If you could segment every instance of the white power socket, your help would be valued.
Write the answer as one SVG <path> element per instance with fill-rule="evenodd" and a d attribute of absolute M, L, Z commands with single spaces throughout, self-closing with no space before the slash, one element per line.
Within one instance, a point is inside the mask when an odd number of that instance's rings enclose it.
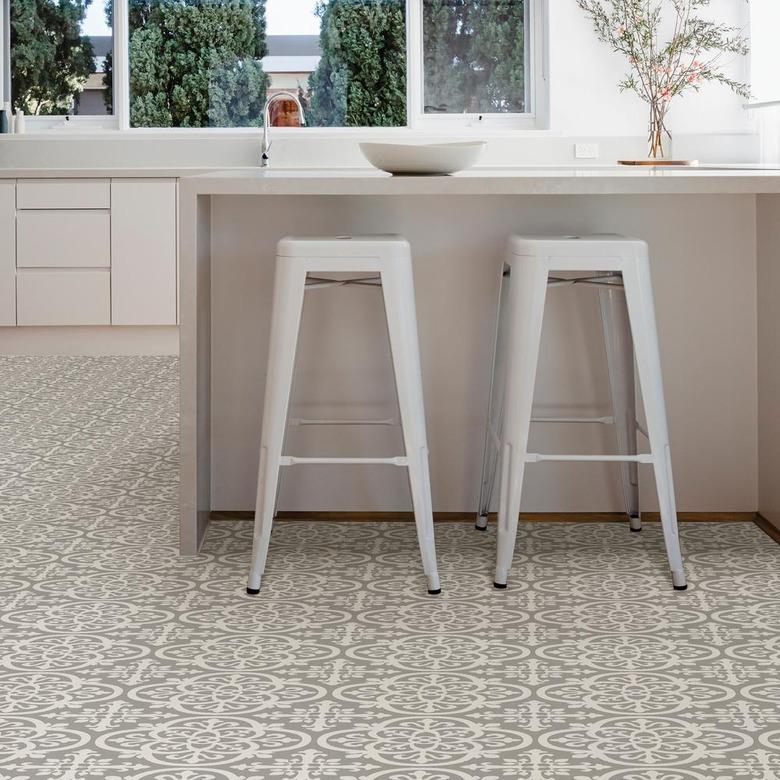
<path fill-rule="evenodd" d="M 575 143 L 574 154 L 575 158 L 580 159 L 594 159 L 599 157 L 599 145 L 596 143 Z"/>

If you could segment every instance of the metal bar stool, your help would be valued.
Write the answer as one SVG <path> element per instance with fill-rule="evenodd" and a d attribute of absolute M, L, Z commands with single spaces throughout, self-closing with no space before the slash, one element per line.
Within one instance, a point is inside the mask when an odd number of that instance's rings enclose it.
<path fill-rule="evenodd" d="M 638 486 L 638 463 L 651 463 L 654 468 L 663 529 L 674 589 L 683 591 L 687 587 L 679 545 L 665 406 L 647 249 L 644 241 L 604 236 L 545 238 L 511 237 L 502 282 L 479 505 L 476 527 L 484 531 L 499 467 L 500 475 L 497 560 L 494 586 L 505 589 L 514 551 L 525 467 L 527 462 L 554 461 L 612 461 L 620 464 L 623 493 L 631 531 L 641 531 Z M 609 374 L 613 412 L 611 417 L 581 418 L 532 417 L 532 404 L 547 288 L 567 285 L 598 286 Z M 552 455 L 527 452 L 530 423 L 534 422 L 615 424 L 619 455 Z M 645 433 L 635 418 L 634 353 L 644 401 L 648 429 Z M 650 439 L 650 454 L 637 454 L 637 431 Z M 551 275 L 556 271 L 587 274 L 570 278 Z"/>
<path fill-rule="evenodd" d="M 410 247 L 407 241 L 397 236 L 344 237 L 334 238 L 285 238 L 278 243 L 266 389 L 264 403 L 252 556 L 247 588 L 249 594 L 259 593 L 269 545 L 281 467 L 304 464 L 384 464 L 406 468 L 408 472 L 419 544 L 429 594 L 439 594 L 440 588 L 435 549 L 426 434 Z M 305 291 L 331 287 L 336 285 L 374 286 L 382 291 L 386 315 L 403 435 L 405 454 L 397 457 L 360 458 L 300 457 L 283 454 L 283 449 L 298 337 Z M 319 422 L 330 424 L 384 424 L 388 421 L 355 421 L 329 420 Z M 320 274 L 367 274 L 371 277 L 324 279 Z"/>

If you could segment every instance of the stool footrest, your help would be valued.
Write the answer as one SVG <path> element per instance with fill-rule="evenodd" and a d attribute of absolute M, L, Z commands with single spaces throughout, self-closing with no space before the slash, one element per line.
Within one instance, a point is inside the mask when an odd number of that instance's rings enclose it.
<path fill-rule="evenodd" d="M 623 462 L 654 463 L 655 460 L 652 454 L 624 455 L 582 455 L 526 453 L 525 458 L 525 462 L 556 461 L 605 462 Z"/>
<path fill-rule="evenodd" d="M 591 417 L 546 417 L 536 416 L 531 418 L 531 422 L 536 423 L 589 423 L 610 425 L 615 423 L 613 416 Z"/>
<path fill-rule="evenodd" d="M 615 421 L 613 416 L 593 417 L 548 417 L 536 416 L 531 418 L 532 423 L 586 424 L 594 424 L 613 425 Z M 489 438 L 495 448 L 500 450 L 501 446 L 501 441 L 497 431 L 493 426 L 488 426 L 488 432 Z"/>
<path fill-rule="evenodd" d="M 291 418 L 288 423 L 295 426 L 314 425 L 332 425 L 337 426 L 342 425 L 346 426 L 353 425 L 376 425 L 389 426 L 398 425 L 398 420 L 394 418 L 378 419 L 322 419 L 300 418 Z"/>
<path fill-rule="evenodd" d="M 324 464 L 339 465 L 364 464 L 369 464 L 373 465 L 382 464 L 404 467 L 408 467 L 409 463 L 409 459 L 405 456 L 401 456 L 384 458 L 377 458 L 365 457 L 361 458 L 341 457 L 309 457 L 281 456 L 280 461 L 280 466 Z"/>

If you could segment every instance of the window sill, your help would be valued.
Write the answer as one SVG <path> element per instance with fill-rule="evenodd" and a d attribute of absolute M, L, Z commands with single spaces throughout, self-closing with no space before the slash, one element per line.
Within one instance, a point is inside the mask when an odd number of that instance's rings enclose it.
<path fill-rule="evenodd" d="M 486 125 L 431 128 L 303 128 L 275 127 L 270 131 L 273 138 L 307 141 L 347 139 L 345 140 L 415 140 L 433 142 L 440 139 L 451 140 L 480 138 L 559 137 L 563 134 L 553 130 L 504 125 Z M 59 140 L 63 139 L 86 140 L 135 140 L 142 141 L 179 139 L 234 139 L 257 138 L 263 128 L 139 128 L 124 130 L 105 128 L 73 127 L 37 128 L 28 124 L 26 132 L 20 135 L 11 134 L 0 136 L 0 140 Z"/>

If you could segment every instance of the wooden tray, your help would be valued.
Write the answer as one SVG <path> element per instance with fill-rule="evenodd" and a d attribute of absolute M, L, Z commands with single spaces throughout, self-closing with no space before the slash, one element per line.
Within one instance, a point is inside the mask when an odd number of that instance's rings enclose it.
<path fill-rule="evenodd" d="M 662 160 L 642 159 L 640 160 L 618 160 L 618 165 L 635 166 L 654 166 L 658 167 L 665 166 L 694 166 L 698 165 L 698 160 Z"/>

